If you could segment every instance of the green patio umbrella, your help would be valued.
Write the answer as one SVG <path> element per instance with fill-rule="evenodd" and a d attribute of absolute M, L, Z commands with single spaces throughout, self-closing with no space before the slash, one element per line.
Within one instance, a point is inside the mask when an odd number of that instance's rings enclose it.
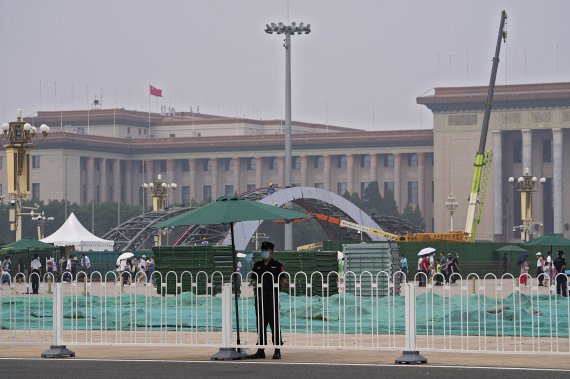
<path fill-rule="evenodd" d="M 507 245 L 505 246 L 504 246 L 495 250 L 496 252 L 511 253 L 528 253 L 528 250 L 527 250 L 516 245 Z"/>
<path fill-rule="evenodd" d="M 570 239 L 565 239 L 562 235 L 558 234 L 547 234 L 540 237 L 530 241 L 524 243 L 523 246 L 526 247 L 545 247 L 549 248 L 552 253 L 554 254 L 553 248 L 570 248 Z"/>
<path fill-rule="evenodd" d="M 2 251 L 32 250 L 52 250 L 55 248 L 54 245 L 46 243 L 36 240 L 32 238 L 24 238 L 17 241 L 12 242 L 1 247 Z"/>
<path fill-rule="evenodd" d="M 154 227 L 159 228 L 194 225 L 217 224 L 229 224 L 231 236 L 233 267 L 234 273 L 236 270 L 236 258 L 234 236 L 234 223 L 244 221 L 273 220 L 291 220 L 311 217 L 310 215 L 292 210 L 265 204 L 237 196 L 225 196 L 217 199 L 216 201 L 192 210 L 156 224 Z M 238 346 L 240 343 L 240 335 L 238 301 L 238 294 L 235 290 L 235 312 L 236 320 L 237 340 Z"/>

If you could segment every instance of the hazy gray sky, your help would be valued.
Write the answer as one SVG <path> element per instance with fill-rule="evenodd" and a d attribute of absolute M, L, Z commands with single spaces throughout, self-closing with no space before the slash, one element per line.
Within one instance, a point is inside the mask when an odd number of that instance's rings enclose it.
<path fill-rule="evenodd" d="M 152 84 L 163 90 L 164 97 L 150 101 L 152 112 L 164 105 L 184 110 L 199 106 L 202 113 L 270 119 L 284 117 L 284 56 L 283 36 L 264 33 L 265 23 L 287 21 L 287 0 L 107 0 L 89 1 L 67 0 L 1 0 L 0 5 L 0 27 L 2 59 L 0 65 L 0 114 L 5 121 L 14 120 L 15 108 L 22 107 L 26 116 L 39 110 L 84 109 L 103 92 L 103 108 L 119 107 L 149 111 L 148 85 Z M 311 23 L 312 34 L 292 37 L 293 119 L 373 130 L 409 128 L 432 128 L 432 112 L 414 102 L 417 96 L 437 86 L 488 85 L 501 11 L 507 9 L 509 41 L 502 49 L 497 84 L 570 81 L 570 1 L 540 0 L 470 1 L 446 0 L 289 0 L 289 21 Z"/>

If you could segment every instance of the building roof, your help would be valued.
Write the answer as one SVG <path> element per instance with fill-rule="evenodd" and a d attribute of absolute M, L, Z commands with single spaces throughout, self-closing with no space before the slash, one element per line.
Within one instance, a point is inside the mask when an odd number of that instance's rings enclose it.
<path fill-rule="evenodd" d="M 541 107 L 561 107 L 570 105 L 570 82 L 564 82 L 562 83 L 520 84 L 512 85 L 496 85 L 493 98 L 493 107 L 505 109 L 518 108 Z M 427 106 L 431 110 L 435 112 L 442 111 L 451 111 L 480 110 L 484 108 L 488 92 L 488 86 L 479 86 L 475 87 L 441 87 L 435 88 L 432 95 L 421 96 L 416 99 L 417 103 Z"/>
<path fill-rule="evenodd" d="M 56 131 L 51 133 L 47 139 L 38 142 L 38 149 L 77 149 L 85 151 L 110 152 L 122 154 L 142 154 L 155 153 L 162 154 L 200 152 L 249 152 L 253 153 L 265 151 L 284 150 L 284 134 L 267 134 L 239 136 L 186 137 L 139 139 L 131 139 L 69 133 Z M 292 135 L 292 143 L 295 150 L 349 148 L 403 147 L 411 146 L 432 148 L 433 144 L 433 129 L 423 130 L 377 131 L 357 131 L 350 133 L 343 132 L 329 133 L 309 133 Z"/>
<path fill-rule="evenodd" d="M 284 120 L 274 119 L 268 120 L 223 116 L 189 112 L 174 112 L 162 114 L 128 110 L 121 108 L 109 109 L 78 110 L 68 111 L 38 111 L 34 117 L 26 117 L 26 121 L 30 121 L 34 124 L 40 124 L 44 123 L 50 126 L 66 125 L 84 127 L 88 122 L 90 126 L 105 125 L 122 125 L 139 127 L 158 126 L 185 126 L 192 125 L 196 126 L 223 125 L 235 125 L 236 123 L 259 126 L 268 125 L 284 125 Z M 314 123 L 291 121 L 294 126 L 326 131 L 354 131 L 359 129 Z"/>

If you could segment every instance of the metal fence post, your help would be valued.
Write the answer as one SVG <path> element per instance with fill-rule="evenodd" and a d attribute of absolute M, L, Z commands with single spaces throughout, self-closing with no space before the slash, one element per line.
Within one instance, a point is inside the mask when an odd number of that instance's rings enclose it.
<path fill-rule="evenodd" d="M 395 361 L 396 364 L 418 364 L 427 363 L 427 359 L 420 354 L 416 349 L 416 302 L 415 283 L 405 283 L 405 349 L 402 354 Z"/>
<path fill-rule="evenodd" d="M 53 298 L 53 345 L 50 346 L 50 349 L 41 354 L 41 358 L 53 358 L 74 357 L 75 353 L 67 348 L 63 343 L 63 290 L 62 283 L 56 283 Z"/>
<path fill-rule="evenodd" d="M 224 283 L 222 289 L 222 342 L 219 351 L 211 357 L 211 360 L 236 360 L 243 359 L 243 355 L 235 349 L 231 347 L 232 339 L 232 283 Z"/>

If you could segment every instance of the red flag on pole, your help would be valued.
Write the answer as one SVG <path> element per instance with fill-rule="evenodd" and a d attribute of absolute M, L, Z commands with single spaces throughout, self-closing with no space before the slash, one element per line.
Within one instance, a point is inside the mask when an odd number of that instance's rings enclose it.
<path fill-rule="evenodd" d="M 152 85 L 150 85 L 150 95 L 158 97 L 162 97 L 162 90 L 157 88 Z"/>

